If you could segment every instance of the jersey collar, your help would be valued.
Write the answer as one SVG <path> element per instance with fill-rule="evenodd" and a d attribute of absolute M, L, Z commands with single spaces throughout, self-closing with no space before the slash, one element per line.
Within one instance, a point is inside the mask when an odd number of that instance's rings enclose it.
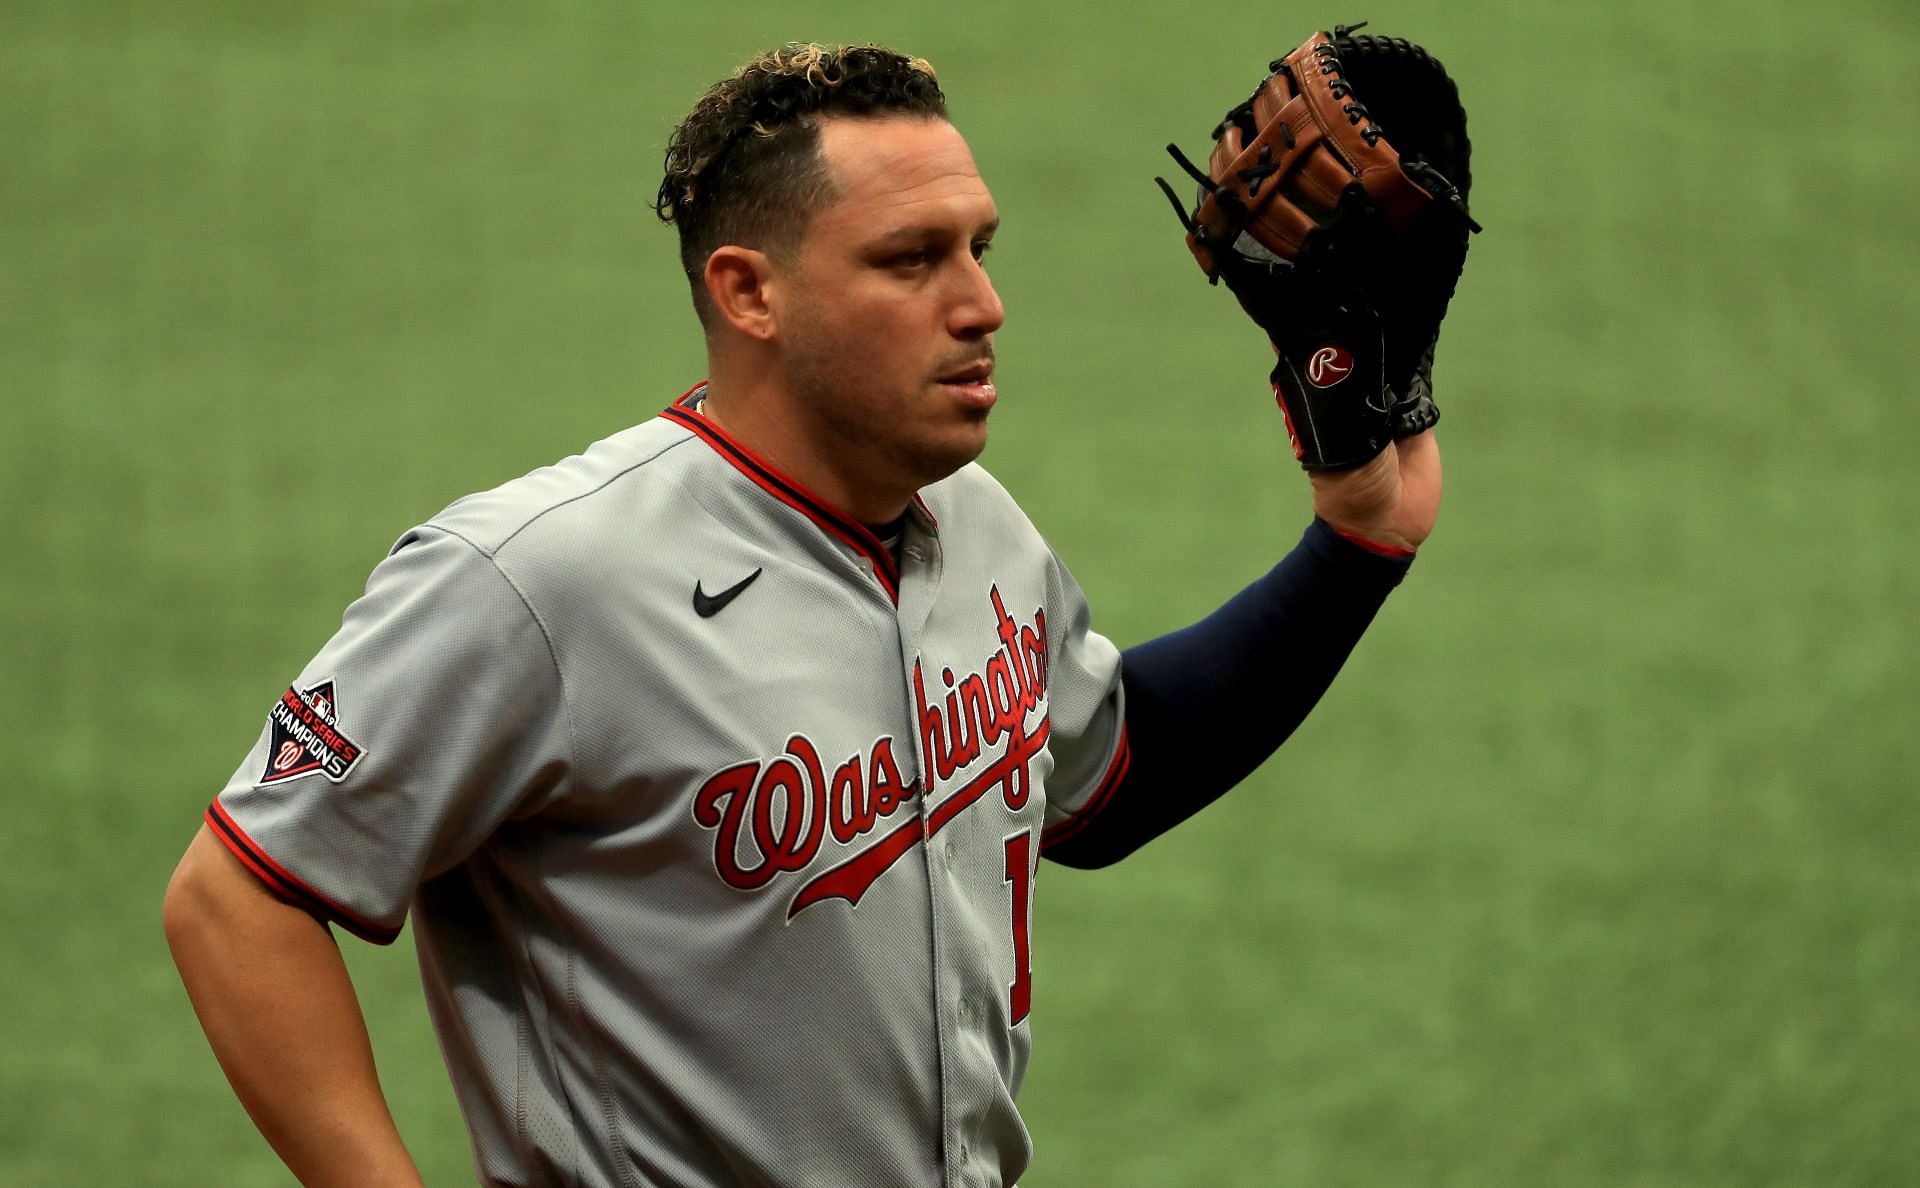
<path fill-rule="evenodd" d="M 863 524 L 820 498 L 749 450 L 720 427 L 695 411 L 707 387 L 703 380 L 659 414 L 692 432 L 735 468 L 774 498 L 802 513 L 820 529 L 854 549 L 872 564 L 873 571 L 890 599 L 897 605 L 899 598 L 899 567 L 893 553 Z M 916 494 L 914 504 L 932 520 Z"/>

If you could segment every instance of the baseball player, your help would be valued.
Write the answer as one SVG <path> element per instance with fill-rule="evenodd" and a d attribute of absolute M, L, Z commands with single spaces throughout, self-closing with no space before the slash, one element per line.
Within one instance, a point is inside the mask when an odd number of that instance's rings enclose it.
<path fill-rule="evenodd" d="M 1094 631 L 1079 587 L 1015 503 L 973 460 L 985 444 L 1002 307 L 982 262 L 1000 217 L 927 64 L 877 47 L 790 46 L 759 57 L 707 92 L 673 136 L 658 210 L 678 228 L 711 373 L 655 417 L 500 488 L 460 500 L 398 540 L 330 639 L 272 707 L 257 744 L 212 804 L 167 893 L 167 936 L 213 1050 L 259 1129 L 303 1183 L 367 1186 L 420 1182 L 381 1096 L 363 1023 L 329 925 L 387 944 L 411 915 L 431 1015 L 486 1185 L 1011 1185 L 1028 1164 L 1031 1143 L 1014 1104 L 1029 1057 L 1035 879 L 1042 856 L 1080 867 L 1111 863 L 1224 793 L 1279 744 L 1321 693 L 1432 525 L 1440 475 L 1430 433 L 1389 447 L 1367 467 L 1315 477 L 1317 517 L 1292 555 L 1204 622 L 1123 653 Z"/>

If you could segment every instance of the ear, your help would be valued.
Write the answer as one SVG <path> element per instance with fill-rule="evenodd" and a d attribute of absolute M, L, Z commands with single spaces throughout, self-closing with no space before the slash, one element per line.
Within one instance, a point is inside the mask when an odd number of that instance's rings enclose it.
<path fill-rule="evenodd" d="M 704 269 L 704 279 L 711 301 L 719 317 L 737 331 L 756 340 L 770 340 L 778 330 L 774 289 L 780 284 L 776 269 L 766 253 L 736 245 L 723 245 L 710 254 Z"/>

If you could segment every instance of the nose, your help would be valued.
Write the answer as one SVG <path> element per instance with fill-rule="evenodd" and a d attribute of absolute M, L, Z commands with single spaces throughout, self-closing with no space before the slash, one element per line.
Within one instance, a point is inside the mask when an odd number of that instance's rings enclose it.
<path fill-rule="evenodd" d="M 966 341 L 994 333 L 1004 322 L 1005 310 L 982 263 L 971 258 L 963 270 L 958 292 L 950 314 L 950 328 L 956 337 Z"/>

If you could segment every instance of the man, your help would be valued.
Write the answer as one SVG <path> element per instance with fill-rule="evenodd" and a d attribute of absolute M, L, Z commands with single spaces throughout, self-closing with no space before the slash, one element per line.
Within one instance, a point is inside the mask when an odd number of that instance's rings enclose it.
<path fill-rule="evenodd" d="M 971 461 L 985 445 L 1001 305 L 982 263 L 1000 217 L 927 65 L 881 49 L 795 46 L 761 56 L 707 94 L 674 134 L 658 210 L 678 225 L 711 375 L 664 413 L 556 465 L 455 504 L 399 541 L 328 643 L 275 706 L 259 743 L 209 810 L 167 893 L 167 936 L 215 1054 L 264 1136 L 305 1184 L 418 1183 L 381 1094 L 352 988 L 325 922 L 386 943 L 411 911 L 429 1003 L 486 1184 L 1011 1185 L 1031 1149 L 1013 1102 L 1028 1059 L 1032 883 L 1039 856 L 1088 867 L 1113 861 L 1205 805 L 1255 767 L 1309 710 L 1431 527 L 1440 489 L 1432 434 L 1399 442 L 1360 469 L 1314 477 L 1316 522 L 1281 566 L 1202 623 L 1124 654 L 1093 632 L 1078 588 L 1010 498 Z M 1237 743 L 1196 756 L 1185 742 L 1199 722 Z"/>

